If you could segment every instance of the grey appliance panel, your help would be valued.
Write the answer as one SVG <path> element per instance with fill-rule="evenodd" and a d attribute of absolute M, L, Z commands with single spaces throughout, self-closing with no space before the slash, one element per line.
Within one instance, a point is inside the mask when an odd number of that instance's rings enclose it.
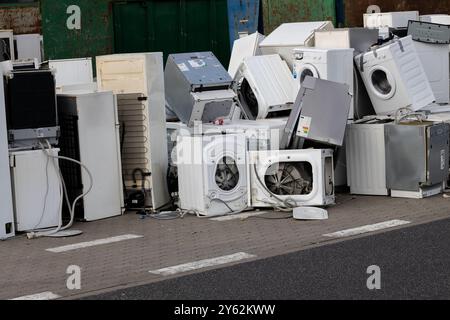
<path fill-rule="evenodd" d="M 191 93 L 196 91 L 217 90 L 231 87 L 233 81 L 228 73 L 225 69 L 211 52 L 201 52 L 199 53 L 191 53 L 175 54 L 169 55 L 166 66 L 164 75 L 165 81 L 165 90 L 167 103 L 175 114 L 183 123 L 188 124 L 191 118 L 195 101 L 193 99 Z M 222 116 L 228 115 L 225 109 Z"/>
<path fill-rule="evenodd" d="M 426 181 L 426 126 L 398 125 L 388 123 L 385 127 L 386 155 L 386 162 L 387 188 L 395 190 L 418 191 L 420 182 Z"/>
<path fill-rule="evenodd" d="M 417 21 L 409 21 L 408 28 L 408 35 L 412 36 L 413 40 L 421 42 L 429 43 L 434 44 L 450 44 L 450 25 L 437 24 L 433 23 Z"/>
<path fill-rule="evenodd" d="M 450 129 L 450 125 L 446 123 L 441 124 L 428 127 L 427 133 L 429 142 L 428 151 L 428 160 L 427 164 L 428 180 L 430 185 L 434 185 L 446 180 L 448 175 L 449 169 L 449 149 Z"/>
<path fill-rule="evenodd" d="M 359 28 L 349 28 L 350 47 L 355 49 L 355 56 L 359 52 L 361 53 L 369 50 L 373 45 L 378 43 L 379 32 L 377 29 Z"/>
<path fill-rule="evenodd" d="M 199 52 L 197 53 L 189 53 L 173 54 L 168 57 L 168 62 L 175 64 L 185 78 L 186 82 L 194 86 L 227 86 L 231 85 L 232 79 L 231 77 L 219 61 L 212 52 Z"/>
<path fill-rule="evenodd" d="M 307 135 L 300 135 L 301 138 L 307 139 L 318 142 L 339 146 L 343 145 L 348 115 L 351 104 L 351 97 L 348 85 L 311 77 L 307 77 L 302 85 L 307 89 L 302 99 L 300 117 L 304 119 L 310 119 L 309 131 Z"/>
<path fill-rule="evenodd" d="M 385 129 L 387 187 L 394 190 L 415 191 L 419 191 L 419 188 L 441 184 L 447 179 L 449 163 L 449 125 L 444 123 L 432 125 L 428 123 L 423 124 L 407 125 L 386 124 Z"/>

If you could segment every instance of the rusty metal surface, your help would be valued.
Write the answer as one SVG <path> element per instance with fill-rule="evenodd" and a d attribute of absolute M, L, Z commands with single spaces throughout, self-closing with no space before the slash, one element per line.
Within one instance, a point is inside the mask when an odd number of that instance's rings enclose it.
<path fill-rule="evenodd" d="M 426 1 L 420 0 L 401 0 L 397 1 L 387 0 L 344 0 L 345 14 L 345 24 L 350 27 L 357 27 L 363 25 L 363 14 L 366 13 L 368 6 L 373 5 L 377 5 L 381 8 L 382 12 L 418 10 L 421 15 L 428 14 L 435 14 L 437 13 L 450 14 L 450 0 L 430 0 Z"/>
<path fill-rule="evenodd" d="M 38 5 L 32 5 L 28 6 L 0 6 L 0 29 L 13 29 L 15 34 L 20 34 L 41 33 L 41 17 L 39 7 Z"/>
<path fill-rule="evenodd" d="M 267 35 L 283 23 L 296 22 L 318 21 L 329 20 L 335 22 L 336 18 L 335 0 L 319 0 L 321 1 L 313 0 L 262 0 L 264 32 Z"/>

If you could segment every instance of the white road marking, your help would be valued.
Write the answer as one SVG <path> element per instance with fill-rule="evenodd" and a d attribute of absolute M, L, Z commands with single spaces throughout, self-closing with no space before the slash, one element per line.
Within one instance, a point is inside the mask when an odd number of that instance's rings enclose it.
<path fill-rule="evenodd" d="M 220 257 L 202 260 L 179 265 L 150 271 L 149 272 L 153 274 L 167 276 L 190 271 L 226 264 L 243 260 L 257 257 L 254 255 L 242 252 L 238 253 Z"/>
<path fill-rule="evenodd" d="M 52 300 L 60 298 L 60 296 L 51 292 L 44 292 L 36 294 L 30 295 L 29 295 L 16 298 L 9 300 Z"/>
<path fill-rule="evenodd" d="M 92 241 L 78 243 L 52 248 L 46 249 L 46 251 L 57 253 L 65 252 L 95 246 L 102 245 L 119 242 L 122 241 L 135 239 L 144 237 L 141 235 L 126 234 L 128 235 L 124 235 L 96 240 Z"/>
<path fill-rule="evenodd" d="M 222 216 L 214 218 L 209 219 L 209 220 L 214 221 L 219 221 L 219 222 L 235 220 L 241 219 L 245 219 L 250 217 L 262 215 L 267 213 L 269 212 L 250 212 L 248 213 L 243 213 L 239 214 Z"/>
<path fill-rule="evenodd" d="M 339 238 L 352 236 L 361 234 L 380 230 L 408 224 L 412 222 L 409 221 L 401 220 L 390 220 L 392 221 L 387 221 L 375 224 L 363 226 L 359 227 L 340 231 L 322 235 L 328 237 Z"/>

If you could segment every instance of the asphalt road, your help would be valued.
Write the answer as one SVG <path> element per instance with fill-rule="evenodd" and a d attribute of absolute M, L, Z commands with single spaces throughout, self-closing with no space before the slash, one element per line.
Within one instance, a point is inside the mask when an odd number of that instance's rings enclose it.
<path fill-rule="evenodd" d="M 212 299 L 220 300 L 263 299 L 288 300 L 311 299 L 450 299 L 450 218 L 423 225 L 409 227 L 376 235 L 323 246 L 294 253 L 246 263 L 168 280 L 90 297 L 86 299 L 112 299 L 116 300 L 135 299 L 207 300 Z M 380 266 L 381 273 L 381 290 L 371 290 L 367 289 L 367 268 L 372 265 Z"/>

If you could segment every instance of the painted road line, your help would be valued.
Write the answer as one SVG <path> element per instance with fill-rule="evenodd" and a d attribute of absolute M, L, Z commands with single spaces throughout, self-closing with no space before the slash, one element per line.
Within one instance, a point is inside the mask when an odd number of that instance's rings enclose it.
<path fill-rule="evenodd" d="M 219 221 L 219 222 L 235 220 L 240 220 L 245 219 L 251 217 L 262 215 L 267 213 L 269 212 L 251 212 L 247 213 L 243 213 L 239 214 L 222 216 L 209 219 L 209 220 L 214 221 Z"/>
<path fill-rule="evenodd" d="M 237 253 L 225 256 L 214 258 L 197 261 L 179 265 L 156 270 L 149 271 L 150 273 L 158 275 L 168 276 L 172 275 L 191 271 L 210 267 L 222 265 L 243 260 L 255 258 L 257 256 L 242 252 Z"/>
<path fill-rule="evenodd" d="M 126 234 L 128 235 L 124 235 L 96 240 L 92 241 L 78 243 L 52 248 L 47 249 L 45 250 L 51 252 L 56 253 L 60 253 L 75 250 L 96 246 L 114 243 L 129 240 L 141 238 L 144 236 L 140 235 Z"/>
<path fill-rule="evenodd" d="M 36 294 L 30 295 L 29 295 L 16 298 L 9 300 L 52 300 L 60 298 L 60 296 L 51 292 L 44 292 Z"/>
<path fill-rule="evenodd" d="M 363 226 L 359 227 L 340 231 L 322 235 L 326 237 L 340 238 L 352 236 L 380 230 L 408 224 L 412 222 L 408 221 L 402 220 L 390 220 L 392 221 L 387 221 L 375 224 Z"/>

